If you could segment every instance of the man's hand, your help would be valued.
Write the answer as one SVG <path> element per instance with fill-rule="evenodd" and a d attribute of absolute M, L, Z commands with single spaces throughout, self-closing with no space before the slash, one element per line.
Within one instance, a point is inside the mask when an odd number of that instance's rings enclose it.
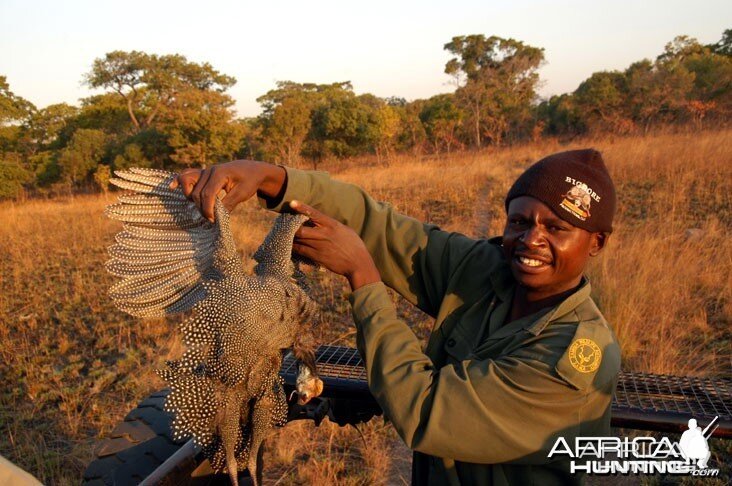
<path fill-rule="evenodd" d="M 223 190 L 227 195 L 221 200 L 227 210 L 232 211 L 238 204 L 251 198 L 255 193 L 259 192 L 268 197 L 274 197 L 280 192 L 285 179 L 285 170 L 281 167 L 261 162 L 244 160 L 238 160 L 202 169 L 184 169 L 171 184 L 171 188 L 181 187 L 186 196 L 196 202 L 203 216 L 214 222 L 214 207 L 217 195 Z"/>
<path fill-rule="evenodd" d="M 372 258 L 358 234 L 349 227 L 298 201 L 291 201 L 290 207 L 300 213 L 309 216 L 312 226 L 303 225 L 296 233 L 293 245 L 293 251 L 323 266 L 333 272 L 345 276 L 349 281 L 353 291 L 367 284 L 380 281 L 380 275 Z"/>

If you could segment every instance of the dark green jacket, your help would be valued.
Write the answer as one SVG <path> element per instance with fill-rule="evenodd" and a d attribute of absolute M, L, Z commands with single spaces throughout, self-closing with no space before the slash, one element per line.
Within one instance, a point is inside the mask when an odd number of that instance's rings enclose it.
<path fill-rule="evenodd" d="M 615 336 L 590 296 L 590 284 L 585 279 L 578 290 L 557 306 L 505 324 L 515 284 L 497 240 L 474 240 L 457 233 L 451 233 L 394 212 L 388 204 L 376 202 L 358 187 L 330 179 L 326 173 L 289 169 L 284 203 L 298 199 L 353 228 L 362 237 L 384 280 L 356 290 L 350 297 L 357 329 L 357 345 L 366 365 L 370 389 L 403 440 L 414 450 L 413 484 L 564 484 L 581 482 L 581 475 L 570 475 L 568 462 L 547 459 L 548 452 L 561 435 L 571 444 L 576 436 L 601 436 L 609 433 L 610 406 L 620 366 L 620 352 Z M 436 319 L 426 350 L 407 325 L 398 319 L 384 283 Z M 282 202 L 271 209 L 282 209 Z"/>

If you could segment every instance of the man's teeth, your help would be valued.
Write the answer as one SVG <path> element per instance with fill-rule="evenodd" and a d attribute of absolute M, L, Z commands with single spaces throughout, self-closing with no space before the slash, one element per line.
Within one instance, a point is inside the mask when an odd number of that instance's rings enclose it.
<path fill-rule="evenodd" d="M 544 263 L 540 261 L 528 258 L 523 257 L 519 257 L 519 261 L 524 264 L 528 266 L 537 267 L 543 265 Z"/>

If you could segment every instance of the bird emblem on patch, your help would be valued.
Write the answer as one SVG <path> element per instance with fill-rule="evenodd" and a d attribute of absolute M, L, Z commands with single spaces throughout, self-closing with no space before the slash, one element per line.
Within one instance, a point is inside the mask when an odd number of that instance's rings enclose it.
<path fill-rule="evenodd" d="M 582 338 L 574 341 L 570 346 L 568 355 L 570 363 L 575 370 L 584 373 L 588 373 L 596 371 L 598 369 L 602 359 L 602 353 L 599 347 L 593 340 Z"/>
<path fill-rule="evenodd" d="M 561 207 L 568 211 L 581 220 L 584 221 L 590 216 L 590 207 L 592 198 L 585 186 L 580 185 L 576 185 L 564 194 L 562 202 L 560 203 Z"/>

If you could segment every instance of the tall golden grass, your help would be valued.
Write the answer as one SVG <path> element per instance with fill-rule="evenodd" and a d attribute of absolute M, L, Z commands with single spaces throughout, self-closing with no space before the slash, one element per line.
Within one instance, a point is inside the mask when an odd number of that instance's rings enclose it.
<path fill-rule="evenodd" d="M 523 146 L 423 159 L 406 156 L 393 157 L 387 166 L 374 166 L 372 161 L 340 161 L 324 166 L 334 177 L 362 185 L 376 198 L 389 201 L 402 213 L 477 237 L 499 235 L 503 224 L 503 198 L 512 181 L 529 163 L 558 150 L 592 146 L 602 151 L 618 187 L 619 209 L 610 245 L 589 269 L 594 296 L 621 341 L 625 369 L 677 374 L 730 375 L 732 300 L 732 131 L 581 140 L 563 146 L 551 139 Z M 119 226 L 103 216 L 104 205 L 113 202 L 113 196 L 85 196 L 71 199 L 0 204 L 0 453 L 32 472 L 46 484 L 76 484 L 90 458 L 93 442 L 110 430 L 141 398 L 164 384 L 152 373 L 165 359 L 181 354 L 175 319 L 141 321 L 117 312 L 105 294 L 113 279 L 104 272 L 106 250 Z M 388 425 L 378 418 L 356 430 L 335 425 L 289 424 L 270 439 L 265 458 L 265 476 L 267 483 L 400 484 L 409 480 L 409 454 Z M 324 311 L 318 334 L 322 343 L 354 344 L 344 280 L 328 274 L 317 274 L 319 299 Z M 251 201 L 236 211 L 234 229 L 242 256 L 251 255 L 273 217 Z M 421 336 L 427 335 L 431 320 L 397 300 L 399 310 Z"/>

